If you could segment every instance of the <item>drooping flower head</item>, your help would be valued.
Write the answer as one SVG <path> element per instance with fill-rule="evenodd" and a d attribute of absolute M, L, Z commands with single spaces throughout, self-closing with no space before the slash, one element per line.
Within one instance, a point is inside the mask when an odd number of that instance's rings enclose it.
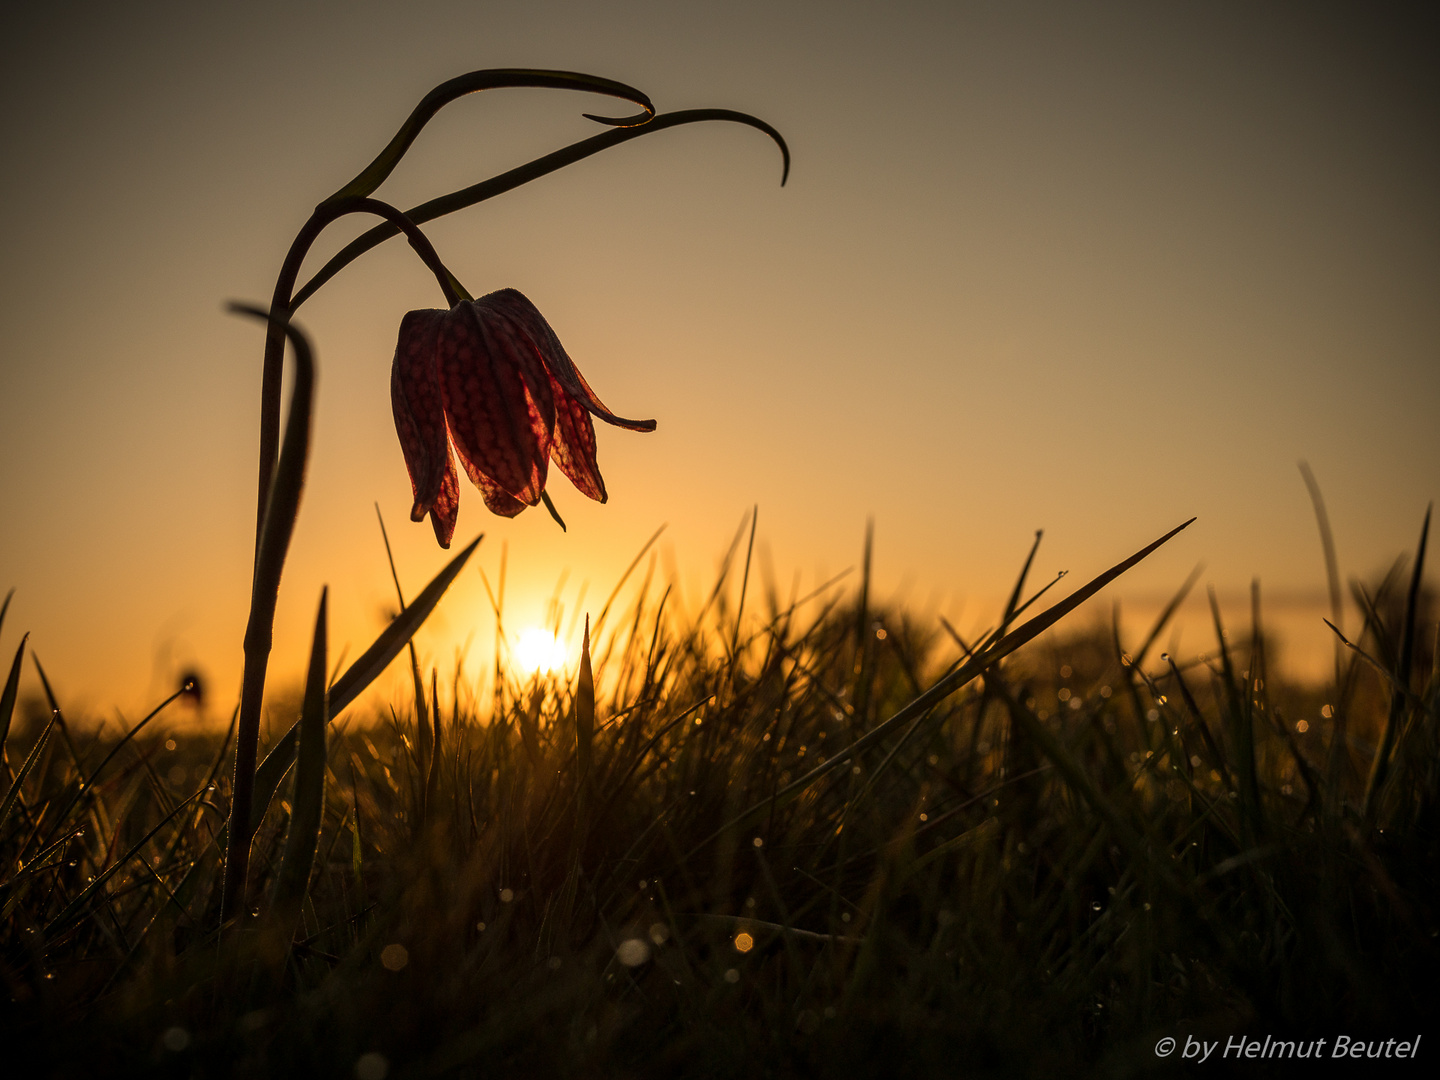
<path fill-rule="evenodd" d="M 414 494 L 412 520 L 419 522 L 428 512 L 440 546 L 448 548 L 456 526 L 459 496 L 458 477 L 450 447 L 491 511 L 510 518 L 541 500 L 551 459 L 583 494 L 603 503 L 608 498 L 597 463 L 593 415 L 613 425 L 636 431 L 654 431 L 655 420 L 626 420 L 609 411 L 590 388 L 539 311 L 518 290 L 506 289 L 442 310 L 414 310 L 403 318 L 392 368 L 392 401 L 396 426 Z"/>

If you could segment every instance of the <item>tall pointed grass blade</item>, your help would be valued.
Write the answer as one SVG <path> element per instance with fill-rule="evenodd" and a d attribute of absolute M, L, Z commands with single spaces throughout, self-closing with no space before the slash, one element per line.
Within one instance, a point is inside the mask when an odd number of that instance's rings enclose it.
<path fill-rule="evenodd" d="M 752 508 L 750 524 L 749 538 L 739 600 L 736 613 L 730 652 L 732 665 L 738 654 L 738 644 L 740 629 L 747 593 L 756 529 L 758 522 L 758 503 Z"/>
<path fill-rule="evenodd" d="M 1394 746 L 1407 705 L 1406 698 L 1410 691 L 1415 639 L 1415 628 L 1432 507 L 1427 507 L 1408 590 L 1396 665 L 1396 681 L 1380 743 L 1372 763 L 1363 802 L 1363 815 L 1367 821 L 1372 820 L 1378 795 L 1386 780 Z"/>
<path fill-rule="evenodd" d="M 327 701 L 327 607 L 328 589 L 323 589 L 315 626 L 301 720 L 292 812 L 272 905 L 277 917 L 289 924 L 296 916 L 307 892 L 320 832 L 325 796 Z"/>
<path fill-rule="evenodd" d="M 1254 841 L 1264 839 L 1267 832 L 1264 803 L 1261 797 L 1255 726 L 1256 705 L 1264 709 L 1264 702 L 1257 702 L 1257 695 L 1265 693 L 1266 663 L 1265 640 L 1262 626 L 1259 581 L 1255 578 L 1252 582 L 1252 621 L 1251 648 L 1243 722 L 1239 730 L 1241 740 L 1238 751 L 1242 788 L 1242 804 L 1247 810 L 1254 824 Z"/>
<path fill-rule="evenodd" d="M 430 754 L 430 742 L 422 675 L 419 668 L 417 651 L 412 638 L 407 644 L 409 654 L 414 691 L 417 732 L 417 746 L 422 769 Z M 402 612 L 406 605 L 382 516 L 377 502 L 375 507 L 389 566 Z"/>
<path fill-rule="evenodd" d="M 79 753 L 71 737 L 66 720 L 43 667 L 37 655 L 32 648 L 31 659 L 39 678 L 48 703 L 56 720 L 61 739 L 77 772 L 81 771 Z"/>
<path fill-rule="evenodd" d="M 576 720 L 577 758 L 577 777 L 582 799 L 588 794 L 591 778 L 594 733 L 595 729 L 595 689 L 591 662 L 589 618 L 587 614 L 583 636 L 574 707 Z"/>
<path fill-rule="evenodd" d="M 483 538 L 483 534 L 455 556 L 410 605 L 399 614 L 372 644 L 330 688 L 328 714 L 333 719 L 373 682 L 406 645 L 434 608 Z M 251 831 L 257 828 L 274 793 L 294 759 L 299 729 L 298 723 L 285 734 L 255 772 L 255 797 L 250 822 Z"/>
<path fill-rule="evenodd" d="M 666 529 L 667 525 L 662 524 L 650 537 L 641 548 L 616 583 L 595 621 L 594 630 L 598 637 L 601 627 L 604 623 L 611 607 L 619 593 L 646 553 L 654 544 Z M 503 604 L 503 574 L 502 576 L 500 600 Z"/>
<path fill-rule="evenodd" d="M 425 802 L 424 809 L 427 814 L 435 804 L 438 796 L 442 755 L 441 724 L 438 687 L 438 669 L 432 668 L 430 704 L 430 714 L 432 722 L 431 735 L 431 749 L 425 783 Z"/>
<path fill-rule="evenodd" d="M 18 690 L 18 682 L 22 666 L 25 647 L 28 640 L 28 631 L 21 640 L 3 690 L 0 694 L 0 749 L 3 749 L 8 737 Z"/>
<path fill-rule="evenodd" d="M 58 719 L 54 715 L 36 742 L 16 776 L 4 800 L 0 805 L 0 828 L 4 825 L 12 808 L 17 800 L 24 781 L 39 759 L 42 751 Z"/>
<path fill-rule="evenodd" d="M 1203 573 L 1204 568 L 1203 564 L 1197 564 L 1182 584 L 1180 588 L 1162 611 L 1138 650 L 1134 655 L 1133 666 L 1138 667 L 1143 665 L 1144 660 L 1164 629 L 1170 622 Z"/>
<path fill-rule="evenodd" d="M 1326 569 L 1331 609 L 1331 622 L 1343 630 L 1343 614 L 1342 591 L 1335 544 L 1324 500 L 1316 479 L 1307 462 L 1301 460 L 1299 468 L 1313 505 L 1321 540 Z M 1336 645 L 1336 685 L 1340 684 L 1340 669 L 1341 647 Z"/>
<path fill-rule="evenodd" d="M 1017 616 L 1017 608 L 1030 570 L 1043 537 L 1043 530 L 1037 530 L 1030 550 L 1018 577 L 1011 595 L 1007 602 L 1001 622 L 996 637 L 1002 637 L 1006 633 L 1011 622 Z"/>

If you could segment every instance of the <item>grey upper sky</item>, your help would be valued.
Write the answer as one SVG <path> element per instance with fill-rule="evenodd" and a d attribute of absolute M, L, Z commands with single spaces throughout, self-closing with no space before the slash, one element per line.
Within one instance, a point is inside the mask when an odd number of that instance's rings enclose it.
<path fill-rule="evenodd" d="M 754 112 L 783 131 L 795 158 L 785 189 L 775 147 L 750 128 L 708 124 L 649 136 L 427 229 L 471 292 L 520 287 L 546 314 L 591 384 L 617 412 L 658 418 L 657 433 L 599 432 L 609 505 L 589 505 L 559 477 L 552 486 L 569 534 L 535 511 L 505 523 L 464 490 L 458 537 L 487 532 L 478 560 L 492 580 L 506 545 L 517 620 L 537 620 L 562 570 L 602 595 L 660 523 L 691 602 L 746 509 L 760 505 L 760 535 L 782 588 L 855 563 L 868 515 L 875 516 L 879 584 L 985 621 L 1042 526 L 1038 574 L 1096 572 L 1193 514 L 1197 525 L 1112 592 L 1137 608 L 1155 604 L 1201 560 L 1222 598 L 1240 600 L 1257 575 L 1298 654 L 1325 649 L 1321 552 L 1297 460 L 1309 460 L 1330 504 L 1344 574 L 1372 578 L 1414 544 L 1422 513 L 1440 486 L 1440 78 L 1434 26 L 1383 5 L 1168 3 L 768 3 L 45 4 L 9 16 L 0 49 L 0 225 L 0 588 L 18 588 L 0 647 L 8 653 L 22 629 L 63 690 L 97 707 L 137 707 L 193 662 L 234 693 L 249 581 L 261 332 L 221 312 L 226 299 L 267 300 L 283 253 L 311 207 L 365 165 L 431 85 L 476 67 L 517 66 L 583 70 L 640 86 L 662 111 L 710 105 Z M 392 242 L 337 277 L 297 318 L 315 340 L 320 370 L 314 456 L 277 624 L 276 678 L 293 676 L 321 583 L 330 583 L 335 639 L 363 649 L 391 598 L 372 505 L 385 512 L 402 575 L 414 590 L 444 563 L 427 526 L 408 523 L 409 490 L 390 415 L 389 364 L 401 315 L 442 300 L 407 248 Z M 511 90 L 469 98 L 442 112 L 380 195 L 406 207 L 595 132 L 579 114 L 608 104 L 560 91 Z M 423 639 L 442 667 L 466 637 L 491 632 L 479 574 L 465 575 Z"/>

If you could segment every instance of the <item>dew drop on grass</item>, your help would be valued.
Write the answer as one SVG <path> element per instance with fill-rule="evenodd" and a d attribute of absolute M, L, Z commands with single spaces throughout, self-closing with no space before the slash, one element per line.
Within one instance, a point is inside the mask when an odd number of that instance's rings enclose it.
<path fill-rule="evenodd" d="M 397 972 L 403 969 L 408 963 L 408 950 L 402 945 L 395 943 L 386 946 L 381 952 L 381 963 L 388 971 Z"/>
<path fill-rule="evenodd" d="M 1102 910 L 1102 904 L 1098 901 L 1094 901 L 1091 905 L 1092 911 L 1098 912 Z"/>
<path fill-rule="evenodd" d="M 190 1045 L 191 1037 L 189 1033 L 185 1028 L 178 1026 L 172 1026 L 165 1031 L 162 1036 L 162 1043 L 167 1050 L 173 1053 L 181 1053 Z"/>
<path fill-rule="evenodd" d="M 650 947 L 645 941 L 638 938 L 630 938 L 621 942 L 616 951 L 616 956 L 620 963 L 627 967 L 637 967 L 644 964 L 650 958 Z"/>

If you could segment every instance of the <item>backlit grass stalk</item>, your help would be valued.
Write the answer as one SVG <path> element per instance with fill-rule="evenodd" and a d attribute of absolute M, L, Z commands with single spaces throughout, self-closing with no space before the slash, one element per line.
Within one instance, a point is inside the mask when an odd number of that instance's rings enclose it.
<path fill-rule="evenodd" d="M 325 798 L 326 750 L 326 728 L 329 718 L 327 686 L 327 589 L 322 591 L 314 632 L 303 704 L 290 819 L 282 861 L 277 877 L 273 902 L 274 918 L 290 940 L 309 884 L 319 839 Z"/>

